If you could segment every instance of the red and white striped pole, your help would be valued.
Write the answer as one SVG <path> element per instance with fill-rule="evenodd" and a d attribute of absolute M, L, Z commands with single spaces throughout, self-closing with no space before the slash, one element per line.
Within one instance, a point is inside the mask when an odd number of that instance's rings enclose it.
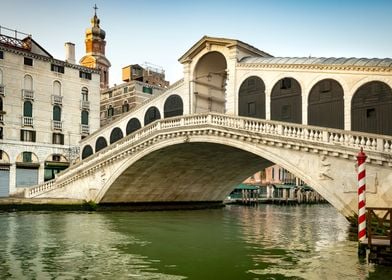
<path fill-rule="evenodd" d="M 366 178 L 365 161 L 367 157 L 365 153 L 363 152 L 363 148 L 361 148 L 361 149 L 357 156 L 358 170 L 358 241 L 360 242 L 365 240 L 366 236 L 366 201 L 365 197 L 366 185 Z"/>

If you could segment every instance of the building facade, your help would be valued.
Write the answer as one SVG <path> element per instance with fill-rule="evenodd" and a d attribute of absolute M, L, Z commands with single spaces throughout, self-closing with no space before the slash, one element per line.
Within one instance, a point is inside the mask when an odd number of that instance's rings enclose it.
<path fill-rule="evenodd" d="M 81 139 L 99 128 L 100 78 L 100 72 L 96 69 L 88 68 L 75 64 L 73 43 L 66 43 L 66 60 L 57 60 L 28 35 L 2 27 L 0 37 L 0 196 L 4 197 L 14 192 L 19 188 L 37 184 L 53 178 L 56 173 L 64 169 L 74 160 L 78 158 L 78 144 Z"/>
<path fill-rule="evenodd" d="M 141 104 L 154 96 L 164 92 L 169 85 L 169 82 L 165 80 L 165 75 L 163 69 L 154 68 L 147 66 L 143 67 L 137 64 L 127 66 L 122 69 L 122 75 L 124 83 L 101 91 L 101 105 L 100 110 L 101 126 L 103 126 L 118 118 L 123 114 L 136 107 L 137 105 Z M 151 111 L 151 118 L 155 118 L 158 111 Z M 137 129 L 141 127 L 136 125 L 133 129 Z"/>

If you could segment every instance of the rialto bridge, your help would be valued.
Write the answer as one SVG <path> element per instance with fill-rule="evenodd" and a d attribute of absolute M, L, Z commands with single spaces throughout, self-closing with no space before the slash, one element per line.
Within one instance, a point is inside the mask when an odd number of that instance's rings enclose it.
<path fill-rule="evenodd" d="M 277 58 L 240 41 L 220 38 L 203 37 L 178 60 L 184 65 L 184 78 L 174 84 L 165 92 L 152 98 L 81 141 L 81 161 L 59 174 L 54 180 L 23 190 L 26 197 L 56 197 L 85 199 L 100 203 L 167 202 L 222 201 L 235 185 L 256 171 L 275 163 L 280 165 L 306 182 L 346 216 L 350 216 L 357 211 L 355 156 L 362 146 L 367 154 L 367 200 L 369 205 L 386 206 L 392 204 L 392 59 L 322 58 Z"/>

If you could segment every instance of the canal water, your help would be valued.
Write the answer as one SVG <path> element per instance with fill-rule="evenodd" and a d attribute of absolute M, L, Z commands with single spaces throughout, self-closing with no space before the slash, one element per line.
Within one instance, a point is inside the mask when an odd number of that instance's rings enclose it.
<path fill-rule="evenodd" d="M 263 205 L 252 207 L 231 205 L 220 209 L 185 211 L 138 212 L 0 212 L 0 279 L 236 279 L 392 279 L 392 269 L 368 264 L 358 260 L 356 242 L 348 240 L 348 222 L 330 205 L 287 206 Z"/>

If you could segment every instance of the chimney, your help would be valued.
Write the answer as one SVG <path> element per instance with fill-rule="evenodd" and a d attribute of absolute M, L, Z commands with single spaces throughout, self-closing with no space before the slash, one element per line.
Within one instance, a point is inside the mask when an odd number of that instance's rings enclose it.
<path fill-rule="evenodd" d="M 66 42 L 65 45 L 65 61 L 72 64 L 75 64 L 75 44 L 74 44 L 70 42 Z"/>

